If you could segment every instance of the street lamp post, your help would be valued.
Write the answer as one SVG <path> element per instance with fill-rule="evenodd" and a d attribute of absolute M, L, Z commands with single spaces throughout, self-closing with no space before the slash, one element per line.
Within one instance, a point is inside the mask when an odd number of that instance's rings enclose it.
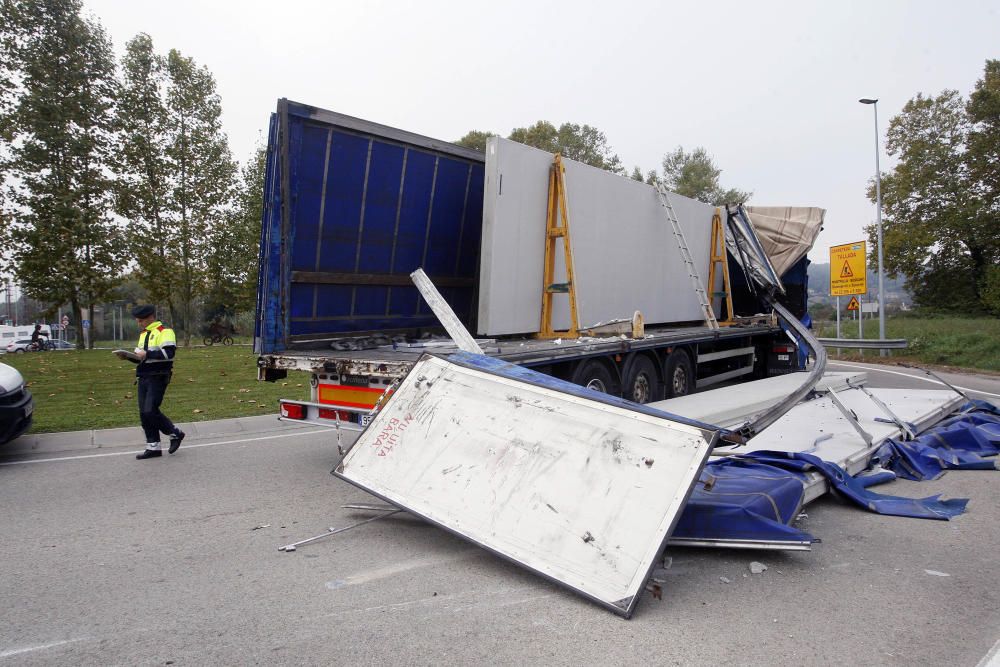
<path fill-rule="evenodd" d="M 878 290 L 879 330 L 879 340 L 885 340 L 885 303 L 883 269 L 883 237 L 880 165 L 879 164 L 879 142 L 877 112 L 877 105 L 878 99 L 862 98 L 858 102 L 868 105 L 872 105 L 874 110 L 875 134 L 876 189 L 877 223 Z M 887 356 L 888 351 L 883 348 L 880 352 L 880 356 Z"/>

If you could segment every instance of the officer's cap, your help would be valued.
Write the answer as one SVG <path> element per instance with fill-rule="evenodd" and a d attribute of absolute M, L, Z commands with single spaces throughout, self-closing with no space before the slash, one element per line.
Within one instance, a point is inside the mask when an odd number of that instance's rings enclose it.
<path fill-rule="evenodd" d="M 155 306 L 148 304 L 138 305 L 132 309 L 132 314 L 134 318 L 145 318 L 154 315 L 155 311 Z"/>

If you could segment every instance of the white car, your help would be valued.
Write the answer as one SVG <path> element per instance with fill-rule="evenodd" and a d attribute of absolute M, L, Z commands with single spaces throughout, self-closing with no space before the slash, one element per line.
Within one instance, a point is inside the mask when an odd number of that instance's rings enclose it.
<path fill-rule="evenodd" d="M 33 400 L 31 394 L 26 387 L 23 377 L 18 370 L 5 364 L 0 363 L 0 444 L 13 440 L 27 430 L 31 426 L 33 415 Z"/>
<path fill-rule="evenodd" d="M 20 339 L 10 342 L 6 347 L 6 353 L 23 353 L 28 351 L 28 347 L 31 343 L 31 338 L 26 339 Z"/>

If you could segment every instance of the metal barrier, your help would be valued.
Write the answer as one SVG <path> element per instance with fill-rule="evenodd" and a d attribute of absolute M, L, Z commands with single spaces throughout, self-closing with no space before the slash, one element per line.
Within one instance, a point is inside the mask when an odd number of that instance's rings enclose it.
<path fill-rule="evenodd" d="M 906 349 L 909 342 L 905 339 L 886 339 L 882 340 L 874 339 L 848 339 L 826 338 L 818 338 L 819 342 L 828 348 L 848 348 L 871 349 Z"/>

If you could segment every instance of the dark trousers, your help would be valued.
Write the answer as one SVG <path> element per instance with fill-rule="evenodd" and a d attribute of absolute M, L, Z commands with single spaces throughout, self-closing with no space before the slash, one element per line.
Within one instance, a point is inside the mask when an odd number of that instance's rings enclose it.
<path fill-rule="evenodd" d="M 171 435 L 174 431 L 174 426 L 170 419 L 161 412 L 160 408 L 165 392 L 170 380 L 170 375 L 164 373 L 163 375 L 138 376 L 138 404 L 141 424 L 146 438 L 147 443 L 160 443 L 160 433 Z"/>

